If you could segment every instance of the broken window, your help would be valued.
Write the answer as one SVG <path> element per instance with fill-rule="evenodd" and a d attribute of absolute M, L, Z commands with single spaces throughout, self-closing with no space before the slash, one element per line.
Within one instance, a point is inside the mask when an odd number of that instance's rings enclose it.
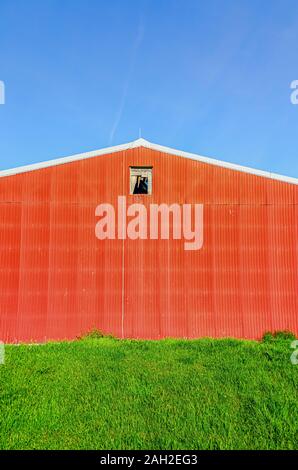
<path fill-rule="evenodd" d="M 149 195 L 152 194 L 152 167 L 130 167 L 130 194 L 145 194 Z"/>

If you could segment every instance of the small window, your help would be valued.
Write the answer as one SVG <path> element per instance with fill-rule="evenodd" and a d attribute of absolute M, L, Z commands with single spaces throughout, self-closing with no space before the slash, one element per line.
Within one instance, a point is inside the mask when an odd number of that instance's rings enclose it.
<path fill-rule="evenodd" d="M 130 167 L 130 194 L 143 194 L 152 195 L 152 167 Z"/>

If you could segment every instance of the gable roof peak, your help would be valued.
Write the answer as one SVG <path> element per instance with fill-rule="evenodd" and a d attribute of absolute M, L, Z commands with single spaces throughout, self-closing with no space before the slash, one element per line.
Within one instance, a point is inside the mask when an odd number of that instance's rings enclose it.
<path fill-rule="evenodd" d="M 174 149 L 150 142 L 143 138 L 138 138 L 137 140 L 124 144 L 102 149 L 74 155 L 70 156 L 24 166 L 0 171 L 0 178 L 5 177 L 40 169 L 86 159 L 128 150 L 134 148 L 142 147 L 166 154 L 185 158 L 201 162 L 220 167 L 269 178 L 298 185 L 298 178 L 281 175 L 269 172 L 239 165 L 203 156 Z"/>
<path fill-rule="evenodd" d="M 146 147 L 150 147 L 150 142 L 143 138 L 138 138 L 137 140 L 133 141 L 132 146 L 133 147 L 142 147 L 140 146 Z"/>

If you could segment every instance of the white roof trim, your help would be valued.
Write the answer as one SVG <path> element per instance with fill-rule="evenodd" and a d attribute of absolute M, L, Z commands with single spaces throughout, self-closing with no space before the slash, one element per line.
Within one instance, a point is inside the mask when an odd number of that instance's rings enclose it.
<path fill-rule="evenodd" d="M 140 138 L 132 142 L 102 149 L 74 155 L 38 163 L 0 171 L 0 177 L 11 176 L 32 171 L 77 161 L 127 150 L 139 147 L 144 147 L 164 153 L 182 157 L 225 168 L 243 172 L 294 184 L 298 185 L 298 178 L 286 176 L 239 165 L 226 162 L 203 156 L 174 149 L 149 142 L 142 138 Z"/>

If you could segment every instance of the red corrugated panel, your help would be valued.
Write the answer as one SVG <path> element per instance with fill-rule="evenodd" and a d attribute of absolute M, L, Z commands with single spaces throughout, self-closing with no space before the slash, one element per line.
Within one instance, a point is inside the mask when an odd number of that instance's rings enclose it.
<path fill-rule="evenodd" d="M 142 338 L 224 336 L 259 338 L 266 330 L 289 329 L 298 333 L 297 248 L 297 211 L 298 193 L 296 185 L 232 170 L 139 147 L 134 149 L 0 179 L 0 339 L 7 341 L 38 341 L 73 338 L 95 328 L 120 336 Z M 97 240 L 95 236 L 95 209 L 99 203 L 112 203 L 116 208 L 118 195 L 126 195 L 128 204 L 141 202 L 148 208 L 151 203 L 204 204 L 204 244 L 200 251 L 184 251 L 184 240 Z M 153 196 L 129 196 L 129 166 L 153 166 Z"/>
<path fill-rule="evenodd" d="M 0 218 L 1 222 L 0 239 L 0 337 L 2 341 L 15 341 L 17 337 L 18 307 L 19 282 L 20 272 L 21 231 L 21 222 L 22 208 L 20 203 L 0 202 Z"/>

